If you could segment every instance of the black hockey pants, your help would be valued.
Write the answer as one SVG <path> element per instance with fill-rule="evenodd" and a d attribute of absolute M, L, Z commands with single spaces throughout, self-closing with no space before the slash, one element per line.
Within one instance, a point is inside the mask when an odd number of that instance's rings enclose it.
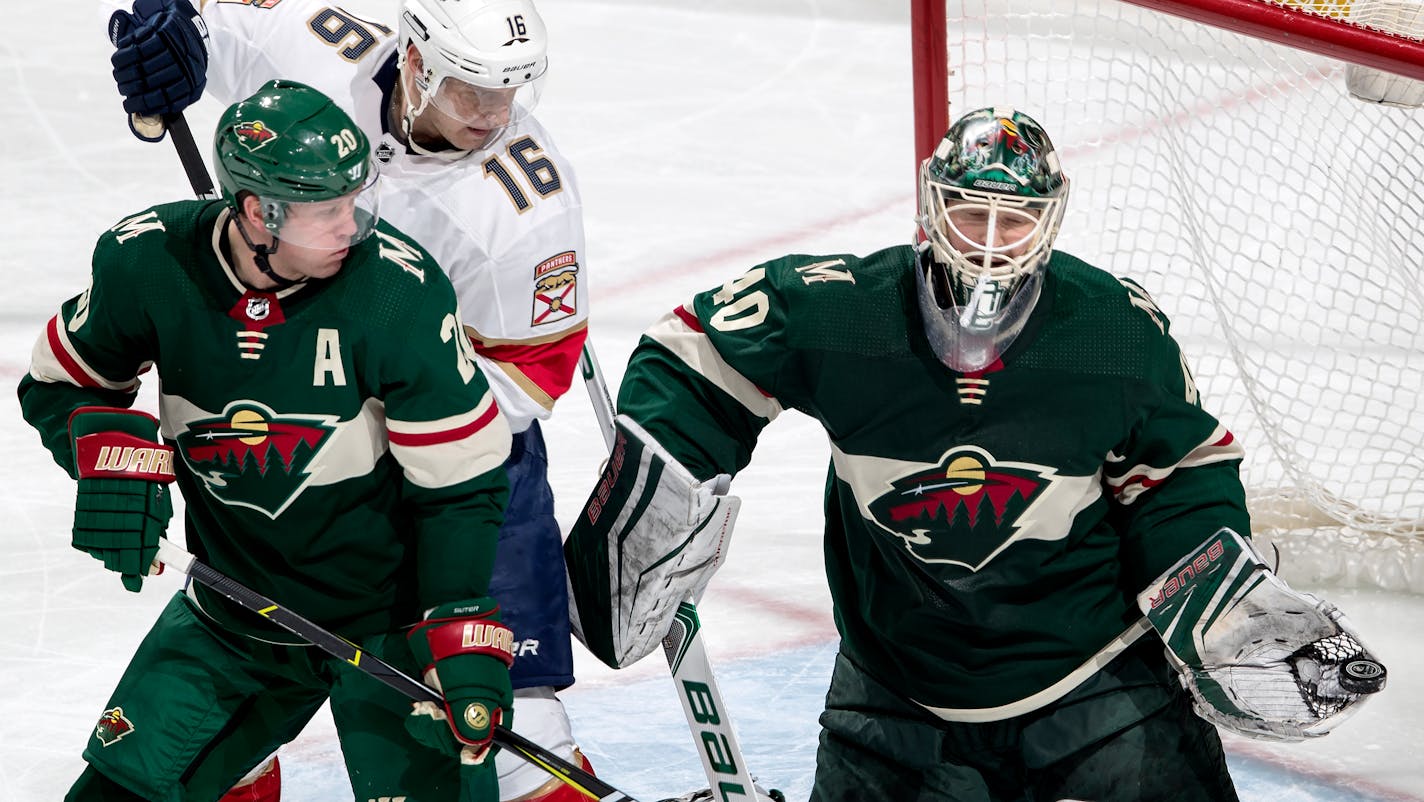
<path fill-rule="evenodd" d="M 842 654 L 837 657 L 822 723 L 812 801 L 884 800 L 891 802 L 1057 802 L 1064 799 L 1098 802 L 1237 802 L 1216 729 L 1193 713 L 1188 696 L 1178 686 L 1155 638 L 1145 638 L 1058 702 L 1017 718 L 984 723 L 945 722 L 901 697 L 862 671 Z"/>

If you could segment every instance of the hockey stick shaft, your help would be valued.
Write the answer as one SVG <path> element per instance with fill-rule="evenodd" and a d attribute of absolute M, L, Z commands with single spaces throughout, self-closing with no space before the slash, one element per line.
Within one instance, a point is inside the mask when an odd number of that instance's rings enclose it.
<path fill-rule="evenodd" d="M 757 799 L 754 783 L 742 753 L 701 636 L 701 623 L 694 600 L 690 597 L 680 604 L 672 627 L 661 643 L 696 747 L 715 798 L 730 800 L 740 797 L 751 800 Z M 580 368 L 609 452 L 613 450 L 616 434 L 615 423 L 616 409 L 600 367 L 590 345 L 586 342 L 581 353 Z"/>
<path fill-rule="evenodd" d="M 160 539 L 159 559 L 237 603 L 259 614 L 416 701 L 428 701 L 443 705 L 443 695 L 337 635 L 302 617 L 197 560 L 190 553 L 166 539 Z M 496 727 L 494 741 L 587 796 L 601 801 L 634 802 L 633 798 L 507 728 Z M 178 113 L 165 116 L 163 120 L 195 194 L 201 198 L 216 198 L 217 194 L 184 116 Z"/>
<path fill-rule="evenodd" d="M 581 351 L 580 368 L 608 453 L 613 451 L 616 437 L 614 418 L 616 414 L 614 403 L 598 362 L 590 344 L 586 341 Z"/>
<path fill-rule="evenodd" d="M 163 121 L 194 192 L 199 198 L 216 199 L 220 197 L 212 182 L 184 115 L 181 112 L 164 116 Z"/>
<path fill-rule="evenodd" d="M 167 538 L 159 540 L 158 561 L 178 570 L 243 607 L 256 613 L 417 702 L 432 702 L 443 707 L 444 699 L 441 693 L 340 636 L 301 616 L 196 559 L 193 555 Z M 601 802 L 637 802 L 632 797 L 578 767 L 571 764 L 539 745 L 502 726 L 496 726 L 493 741 L 587 796 Z"/>

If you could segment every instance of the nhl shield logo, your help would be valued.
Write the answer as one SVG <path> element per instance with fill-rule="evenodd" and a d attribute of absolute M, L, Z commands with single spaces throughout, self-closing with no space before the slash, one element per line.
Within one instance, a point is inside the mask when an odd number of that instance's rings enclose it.
<path fill-rule="evenodd" d="M 115 707 L 104 712 L 98 722 L 95 729 L 95 736 L 101 743 L 102 747 L 107 747 L 112 745 L 133 732 L 135 728 L 133 724 L 124 714 L 122 707 Z"/>
<path fill-rule="evenodd" d="M 996 461 L 985 449 L 966 445 L 947 451 L 936 467 L 902 476 L 891 483 L 891 489 L 868 504 L 869 510 L 878 524 L 902 539 L 910 552 L 924 563 L 956 564 L 977 571 L 1015 540 L 1036 535 L 1019 532 L 1033 519 L 1026 512 L 1047 495 L 1057 480 L 1054 470 L 1044 466 Z"/>
<path fill-rule="evenodd" d="M 260 321 L 266 319 L 270 312 L 271 303 L 269 298 L 265 296 L 252 296 L 247 298 L 245 312 L 248 318 L 254 321 Z"/>

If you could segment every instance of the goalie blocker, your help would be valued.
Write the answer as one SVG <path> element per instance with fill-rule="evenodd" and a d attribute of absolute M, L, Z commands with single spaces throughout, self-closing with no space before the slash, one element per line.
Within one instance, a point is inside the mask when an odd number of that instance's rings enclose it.
<path fill-rule="evenodd" d="M 1384 689 L 1386 669 L 1363 645 L 1338 608 L 1311 595 L 1291 590 L 1266 564 L 1247 539 L 1224 527 L 1138 595 L 1138 605 L 1161 637 L 1199 716 L 1217 725 L 1259 739 L 1291 741 L 1324 735 L 1357 710 L 1369 695 Z"/>
<path fill-rule="evenodd" d="M 615 444 L 603 472 L 564 545 L 569 581 L 571 622 L 574 633 L 603 663 L 615 668 L 628 666 L 650 653 L 665 638 L 681 601 L 699 595 L 723 560 L 741 499 L 725 494 L 731 477 L 723 474 L 701 483 L 634 421 L 620 414 L 615 420 Z"/>

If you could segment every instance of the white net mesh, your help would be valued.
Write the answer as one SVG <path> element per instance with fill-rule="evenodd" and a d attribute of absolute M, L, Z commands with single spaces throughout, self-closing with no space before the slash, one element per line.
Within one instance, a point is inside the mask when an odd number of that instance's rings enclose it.
<path fill-rule="evenodd" d="M 1194 369 L 1204 404 L 1243 440 L 1249 453 L 1243 467 L 1258 538 L 1282 545 L 1282 573 L 1295 584 L 1360 584 L 1424 592 L 1424 289 L 1424 112 L 1362 103 L 1345 92 L 1345 64 L 1109 0 L 947 0 L 950 118 L 982 106 L 1011 105 L 1038 119 L 1055 141 L 1073 185 L 1059 247 L 1105 269 L 1140 280 L 1163 306 Z M 1344 3 L 1315 1 L 1337 11 Z"/>

